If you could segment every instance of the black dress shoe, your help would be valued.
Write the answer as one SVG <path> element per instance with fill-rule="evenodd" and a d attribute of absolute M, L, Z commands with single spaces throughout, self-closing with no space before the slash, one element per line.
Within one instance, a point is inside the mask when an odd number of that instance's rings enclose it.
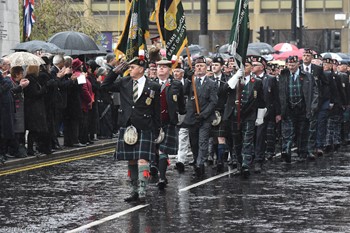
<path fill-rule="evenodd" d="M 183 173 L 185 170 L 185 166 L 182 162 L 178 162 L 175 164 L 175 168 L 179 171 L 177 172 Z"/>
<path fill-rule="evenodd" d="M 258 162 L 259 163 L 254 163 L 254 172 L 258 174 L 261 173 L 263 164 Z"/>
<path fill-rule="evenodd" d="M 165 180 L 161 180 L 161 178 L 157 184 L 159 190 L 164 190 L 167 185 L 166 184 Z"/>
<path fill-rule="evenodd" d="M 139 197 L 137 200 L 137 204 L 145 204 L 146 202 L 146 197 Z"/>
<path fill-rule="evenodd" d="M 306 160 L 306 156 L 301 155 L 297 157 L 296 161 L 299 163 L 305 162 Z"/>
<path fill-rule="evenodd" d="M 289 164 L 291 163 L 291 154 L 289 154 L 286 152 L 282 152 L 281 155 L 282 160 Z"/>
<path fill-rule="evenodd" d="M 131 202 L 138 201 L 139 197 L 138 193 L 133 193 L 132 195 L 124 199 L 125 202 Z"/>
<path fill-rule="evenodd" d="M 323 156 L 323 152 L 324 153 L 322 149 L 317 149 L 316 153 L 318 157 L 319 156 Z"/>
<path fill-rule="evenodd" d="M 243 165 L 241 169 L 241 174 L 244 178 L 248 178 L 250 175 L 249 167 L 244 165 Z"/>
<path fill-rule="evenodd" d="M 307 160 L 310 161 L 315 161 L 316 157 L 313 153 L 309 153 L 307 156 Z"/>
<path fill-rule="evenodd" d="M 223 163 L 218 163 L 216 166 L 216 170 L 217 174 L 222 173 L 223 173 L 224 169 L 224 167 Z"/>

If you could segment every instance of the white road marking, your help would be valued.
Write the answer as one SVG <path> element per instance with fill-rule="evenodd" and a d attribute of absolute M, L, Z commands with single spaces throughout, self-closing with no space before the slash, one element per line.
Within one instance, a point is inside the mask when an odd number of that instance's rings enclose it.
<path fill-rule="evenodd" d="M 147 205 L 139 205 L 134 207 L 120 212 L 104 218 L 90 223 L 86 225 L 80 227 L 66 232 L 67 233 L 71 233 L 80 232 L 84 230 L 88 229 L 94 226 L 99 225 L 106 222 L 117 218 L 127 214 L 146 207 L 150 204 L 145 204 Z"/>
<path fill-rule="evenodd" d="M 228 175 L 232 173 L 234 173 L 232 172 L 237 170 L 235 168 L 234 170 L 228 171 L 218 175 L 212 177 L 199 182 L 192 185 L 186 187 L 179 190 L 179 192 L 187 191 L 191 189 L 199 186 L 212 181 Z"/>

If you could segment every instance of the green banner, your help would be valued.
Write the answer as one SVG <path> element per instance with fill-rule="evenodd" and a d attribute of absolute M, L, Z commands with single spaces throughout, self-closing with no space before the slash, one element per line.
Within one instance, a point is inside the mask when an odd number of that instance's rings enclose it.
<path fill-rule="evenodd" d="M 243 67 L 246 56 L 249 40 L 250 31 L 249 20 L 249 0 L 236 0 L 235 8 L 232 21 L 232 25 L 230 38 L 229 43 L 231 47 L 230 52 L 235 58 L 237 62 L 239 67 Z"/>
<path fill-rule="evenodd" d="M 138 57 L 139 50 L 143 50 L 147 52 L 146 44 L 146 40 L 149 36 L 148 16 L 147 9 L 146 0 L 132 0 L 130 8 L 128 14 L 126 18 L 124 29 L 120 38 L 117 46 L 115 52 L 117 54 L 121 52 L 126 55 L 126 60 L 130 60 L 134 57 Z"/>
<path fill-rule="evenodd" d="M 186 27 L 184 11 L 181 0 L 158 0 L 156 12 L 157 12 L 157 19 L 156 21 L 161 40 L 166 47 L 166 59 L 171 60 L 172 56 L 175 55 L 179 57 L 186 44 L 188 43 L 186 32 Z"/>

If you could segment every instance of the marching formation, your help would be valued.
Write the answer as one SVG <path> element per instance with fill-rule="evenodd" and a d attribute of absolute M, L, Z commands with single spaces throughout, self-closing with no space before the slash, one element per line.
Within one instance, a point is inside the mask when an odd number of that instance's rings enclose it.
<path fill-rule="evenodd" d="M 194 169 L 194 179 L 200 180 L 205 177 L 207 167 L 215 161 L 213 167 L 219 173 L 225 171 L 225 163 L 237 169 L 243 177 L 248 178 L 252 172 L 259 173 L 263 171 L 265 161 L 273 158 L 276 154 L 276 145 L 280 144 L 282 160 L 288 164 L 292 162 L 292 148 L 296 146 L 297 162 L 312 161 L 326 153 L 336 152 L 341 145 L 347 145 L 349 141 L 349 112 L 350 86 L 349 82 L 350 66 L 344 61 L 339 62 L 327 57 L 323 58 L 306 48 L 301 61 L 295 56 L 287 57 L 285 65 L 281 66 L 267 62 L 262 56 L 247 56 L 243 64 L 244 69 L 236 68 L 233 57 L 226 60 L 219 56 L 213 58 L 199 57 L 190 62 L 180 59 L 176 63 L 154 56 L 149 56 L 158 59 L 147 61 L 142 57 L 136 57 L 128 62 L 120 61 L 116 68 L 111 70 L 102 84 L 104 90 L 120 92 L 121 104 L 119 111 L 119 137 L 115 155 L 118 160 L 127 160 L 132 189 L 131 195 L 124 200 L 128 202 L 145 202 L 147 181 L 152 177 L 158 180 L 157 186 L 162 191 L 168 184 L 166 173 L 168 165 L 169 155 L 178 155 L 175 167 L 181 174 L 191 165 Z M 187 155 L 191 150 L 194 161 L 186 161 Z"/>

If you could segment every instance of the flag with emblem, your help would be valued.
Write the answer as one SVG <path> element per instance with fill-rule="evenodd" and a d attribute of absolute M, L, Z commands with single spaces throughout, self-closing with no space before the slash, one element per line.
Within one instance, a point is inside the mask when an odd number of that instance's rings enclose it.
<path fill-rule="evenodd" d="M 23 29 L 24 29 L 23 33 L 25 36 L 25 38 L 29 38 L 30 37 L 33 25 L 35 23 L 34 8 L 34 0 L 24 0 L 24 4 L 23 7 L 24 11 L 23 18 Z"/>
<path fill-rule="evenodd" d="M 146 44 L 146 40 L 149 36 L 148 15 L 147 9 L 146 0 L 132 0 L 128 14 L 125 22 L 124 29 L 120 38 L 117 46 L 114 53 L 118 56 L 121 53 L 125 54 L 126 60 L 130 60 L 135 57 L 139 56 L 139 50 L 147 51 Z"/>
<path fill-rule="evenodd" d="M 233 17 L 229 43 L 230 45 L 230 52 L 235 58 L 239 66 L 242 68 L 246 56 L 249 40 L 250 31 L 249 20 L 249 0 L 236 0 L 234 12 Z"/>
<path fill-rule="evenodd" d="M 161 40 L 165 44 L 166 48 L 166 59 L 171 60 L 173 55 L 179 57 L 186 44 L 188 43 L 186 32 L 186 28 L 184 11 L 183 6 L 181 0 L 158 0 L 157 4 L 156 13 L 156 21 Z"/>

